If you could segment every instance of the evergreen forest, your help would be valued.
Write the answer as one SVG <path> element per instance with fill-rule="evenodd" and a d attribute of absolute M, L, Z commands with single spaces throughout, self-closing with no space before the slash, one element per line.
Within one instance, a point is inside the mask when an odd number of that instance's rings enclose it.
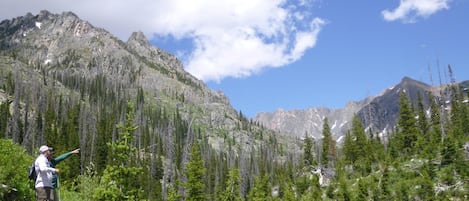
<path fill-rule="evenodd" d="M 1 89 L 5 97 L 0 106 L 0 130 L 1 135 L 0 158 L 0 196 L 5 200 L 34 200 L 34 183 L 27 178 L 27 168 L 37 155 L 39 145 L 45 144 L 54 147 L 56 153 L 63 153 L 81 147 L 81 153 L 59 164 L 61 182 L 60 193 L 63 200 L 264 200 L 467 200 L 469 195 L 469 116 L 468 91 L 454 83 L 448 84 L 445 93 L 451 95 L 451 101 L 442 103 L 437 96 L 430 95 L 430 106 L 425 108 L 420 97 L 415 106 L 402 91 L 399 100 L 399 116 L 397 126 L 388 137 L 379 136 L 377 132 L 365 128 L 358 117 L 354 116 L 352 129 L 348 130 L 342 145 L 338 145 L 332 137 L 328 120 L 324 120 L 322 140 L 315 141 L 306 133 L 304 138 L 298 141 L 300 152 L 284 151 L 274 137 L 262 136 L 258 138 L 268 142 L 249 152 L 236 147 L 236 139 L 226 138 L 233 147 L 216 150 L 206 136 L 202 125 L 195 125 L 183 119 L 177 107 L 171 108 L 146 103 L 144 91 L 137 87 L 121 86 L 110 86 L 105 77 L 97 77 L 83 85 L 76 84 L 79 80 L 69 79 L 65 83 L 70 88 L 75 87 L 79 93 L 66 92 L 53 87 L 26 87 L 20 73 L 5 74 L 5 82 L 1 83 Z M 251 129 L 257 123 L 248 121 L 240 111 L 238 129 Z"/>

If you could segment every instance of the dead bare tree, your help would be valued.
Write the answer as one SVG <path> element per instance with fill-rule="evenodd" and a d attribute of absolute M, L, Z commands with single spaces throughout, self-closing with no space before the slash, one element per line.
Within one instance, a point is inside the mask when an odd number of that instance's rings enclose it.
<path fill-rule="evenodd" d="M 21 131 L 18 124 L 20 120 L 20 108 L 22 93 L 22 84 L 21 80 L 22 80 L 19 74 L 19 72 L 16 72 L 15 77 L 15 89 L 13 97 L 13 113 L 9 121 L 10 128 L 10 132 L 13 142 L 20 143 L 20 135 Z M 8 131 L 8 126 L 7 129 Z"/>
<path fill-rule="evenodd" d="M 30 141 L 30 132 L 31 128 L 29 124 L 30 100 L 30 95 L 26 95 L 25 101 L 24 116 L 23 120 L 24 124 L 24 135 L 21 143 L 23 147 L 29 147 Z M 29 94 L 31 93 L 27 93 L 25 94 Z"/>
<path fill-rule="evenodd" d="M 158 132 L 161 133 L 165 133 L 167 134 L 160 139 L 164 139 L 164 143 L 166 152 L 166 160 L 163 177 L 162 190 L 163 200 L 166 200 L 168 191 L 169 185 L 173 185 L 175 181 L 175 175 L 173 171 L 175 158 L 174 135 L 173 130 L 174 132 L 174 126 L 172 121 L 169 121 L 167 126 L 166 128 L 166 132 Z"/>

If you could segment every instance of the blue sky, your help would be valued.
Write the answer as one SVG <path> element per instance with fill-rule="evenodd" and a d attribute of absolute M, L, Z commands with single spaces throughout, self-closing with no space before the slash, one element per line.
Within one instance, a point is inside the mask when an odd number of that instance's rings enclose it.
<path fill-rule="evenodd" d="M 430 73 L 435 84 L 439 83 L 438 74 L 440 70 L 443 82 L 447 82 L 447 66 L 451 65 L 457 81 L 469 80 L 469 0 L 394 0 L 390 1 L 276 0 L 201 0 L 193 1 L 183 0 L 163 1 L 140 0 L 130 1 L 108 0 L 97 1 L 87 0 L 78 1 L 70 0 L 9 0 L 0 2 L 0 18 L 8 19 L 30 12 L 35 14 L 44 9 L 54 12 L 72 11 L 95 26 L 104 28 L 126 42 L 132 31 L 143 31 L 151 43 L 176 55 L 184 62 L 186 70 L 205 81 L 210 88 L 223 91 L 234 107 L 250 118 L 261 112 L 272 112 L 280 108 L 287 110 L 317 107 L 341 108 L 349 101 L 357 101 L 376 94 L 398 83 L 405 76 L 431 84 Z"/>

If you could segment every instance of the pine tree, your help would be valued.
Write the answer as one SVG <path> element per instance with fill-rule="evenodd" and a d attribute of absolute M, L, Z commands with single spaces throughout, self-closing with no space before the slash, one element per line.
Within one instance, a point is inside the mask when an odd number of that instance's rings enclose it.
<path fill-rule="evenodd" d="M 294 181 L 295 189 L 296 194 L 297 192 L 298 197 L 302 197 L 300 196 L 305 193 L 311 186 L 312 182 L 310 176 L 305 174 L 303 175 L 297 176 Z"/>
<path fill-rule="evenodd" d="M 446 165 L 452 164 L 456 162 L 458 157 L 457 145 L 457 141 L 455 139 L 452 135 L 447 135 L 444 140 L 442 149 L 441 154 L 442 158 L 441 165 L 445 166 Z"/>
<path fill-rule="evenodd" d="M 369 155 L 368 144 L 367 139 L 363 125 L 357 115 L 356 114 L 353 118 L 352 129 L 352 137 L 353 135 L 355 139 L 356 149 L 356 154 L 358 158 L 364 158 Z"/>
<path fill-rule="evenodd" d="M 66 113 L 66 119 L 63 124 L 62 132 L 59 137 L 60 142 L 59 143 L 63 146 L 61 151 L 65 151 L 67 146 L 68 149 L 72 148 L 80 148 L 79 139 L 79 133 L 78 135 L 79 127 L 79 113 L 80 105 L 78 104 L 74 105 L 66 104 L 71 107 Z M 61 170 L 61 179 L 70 179 L 76 177 L 80 172 L 80 166 L 76 165 L 80 163 L 79 157 L 71 157 L 63 162 Z M 62 171 L 64 168 L 65 166 L 67 171 Z"/>
<path fill-rule="evenodd" d="M 435 147 L 439 147 L 440 143 L 441 145 L 442 135 L 442 128 L 441 115 L 440 111 L 439 106 L 433 96 L 430 94 L 429 98 L 431 103 L 430 106 L 431 115 L 430 122 L 431 122 L 430 129 L 430 141 L 428 146 L 426 147 L 430 150 L 428 151 L 433 157 L 438 149 L 435 149 Z"/>
<path fill-rule="evenodd" d="M 113 150 L 112 161 L 112 165 L 107 165 L 104 171 L 100 182 L 100 186 L 96 191 L 94 197 L 97 200 L 110 201 L 133 200 L 139 200 L 142 196 L 143 191 L 139 183 L 138 177 L 142 172 L 141 168 L 132 163 L 134 158 L 131 157 L 137 153 L 137 149 L 131 146 L 133 139 L 133 133 L 137 128 L 137 126 L 133 124 L 134 115 L 133 110 L 133 104 L 128 103 L 127 108 L 126 121 L 124 125 L 117 125 L 117 128 L 121 131 L 119 138 L 116 142 L 108 143 L 109 147 Z"/>
<path fill-rule="evenodd" d="M 303 153 L 304 151 L 303 157 L 304 165 L 307 166 L 315 165 L 316 163 L 314 159 L 313 153 L 312 152 L 313 142 L 311 137 L 306 133 L 305 132 L 304 142 Z"/>
<path fill-rule="evenodd" d="M 461 120 L 461 124 L 463 135 L 462 137 L 467 139 L 469 136 L 469 103 L 467 102 L 469 98 L 469 89 L 466 96 L 461 92 L 460 99 L 461 105 L 460 114 Z"/>
<path fill-rule="evenodd" d="M 313 175 L 311 180 L 310 181 L 310 185 L 308 189 L 304 192 L 302 198 L 301 196 L 301 200 L 308 201 L 322 200 L 322 190 L 319 183 L 319 179 L 317 175 Z"/>
<path fill-rule="evenodd" d="M 457 86 L 453 85 L 452 88 L 451 111 L 450 117 L 449 128 L 446 136 L 443 141 L 443 145 L 441 154 L 442 156 L 442 160 L 441 164 L 444 165 L 454 164 L 454 168 L 456 172 L 460 174 L 463 178 L 467 178 L 469 175 L 469 166 L 467 162 L 464 157 L 464 151 L 463 144 L 467 141 L 469 134 L 467 130 L 469 126 L 467 125 L 468 121 L 467 106 L 463 102 L 464 96 L 459 90 Z"/>
<path fill-rule="evenodd" d="M 270 200 L 270 187 L 268 181 L 268 177 L 265 175 L 261 175 L 257 177 L 256 177 L 254 181 L 254 185 L 251 189 L 248 195 L 248 200 L 251 201 L 263 201 Z"/>
<path fill-rule="evenodd" d="M 40 142 L 50 145 L 54 145 L 59 144 L 54 141 L 57 139 L 57 117 L 55 109 L 56 108 L 55 103 L 51 97 L 55 95 L 49 93 L 48 97 L 46 110 L 44 122 L 45 126 L 44 131 L 45 142 Z"/>
<path fill-rule="evenodd" d="M 390 200 L 389 197 L 391 196 L 392 192 L 390 185 L 391 185 L 390 171 L 387 165 L 388 164 L 384 164 L 381 170 L 382 174 L 382 176 L 380 179 L 379 186 L 378 186 L 381 190 L 379 191 L 380 193 L 381 194 L 377 197 L 381 200 Z"/>
<path fill-rule="evenodd" d="M 221 201 L 241 201 L 243 200 L 240 195 L 240 191 L 239 187 L 241 180 L 239 176 L 239 170 L 236 168 L 234 168 L 230 170 L 228 174 L 228 179 L 226 182 L 226 187 L 220 198 Z"/>
<path fill-rule="evenodd" d="M 199 144 L 196 142 L 191 146 L 190 159 L 188 163 L 187 162 L 186 170 L 185 174 L 187 178 L 187 181 L 185 185 L 186 191 L 186 201 L 202 201 L 206 199 L 204 177 L 206 169 L 204 168 L 202 156 L 200 150 Z"/>
<path fill-rule="evenodd" d="M 342 149 L 344 160 L 345 163 L 347 164 L 351 164 L 355 162 L 356 158 L 355 152 L 356 146 L 349 131 L 348 131 L 345 136 L 344 143 Z"/>
<path fill-rule="evenodd" d="M 8 119 L 9 119 L 11 115 L 10 112 L 10 102 L 6 101 L 7 102 L 0 102 L 0 135 L 4 135 L 6 132 Z"/>
<path fill-rule="evenodd" d="M 350 188 L 345 177 L 345 175 L 341 174 L 338 178 L 338 185 L 337 200 L 345 201 L 349 201 L 353 200 L 352 193 L 350 192 Z"/>
<path fill-rule="evenodd" d="M 292 187 L 292 185 L 290 181 L 283 183 L 283 191 L 282 200 L 285 201 L 296 201 L 295 193 Z"/>
<path fill-rule="evenodd" d="M 469 136 L 469 113 L 468 115 L 469 105 L 464 100 L 465 98 L 463 93 L 458 90 L 460 89 L 456 86 L 452 86 L 451 108 L 450 119 L 450 129 L 449 129 L 453 136 L 458 142 L 458 146 L 462 146 L 463 142 L 467 141 L 467 137 Z"/>
<path fill-rule="evenodd" d="M 110 154 L 109 150 L 105 144 L 112 140 L 113 125 L 115 121 L 117 111 L 114 107 L 112 113 L 107 111 L 106 107 L 102 106 L 98 113 L 102 114 L 98 117 L 97 124 L 97 133 L 93 133 L 92 138 L 96 139 L 91 141 L 95 143 L 96 149 L 96 153 L 91 153 L 97 156 L 93 157 L 96 168 L 98 172 L 103 172 L 105 165 L 109 163 Z"/>
<path fill-rule="evenodd" d="M 172 184 L 169 186 L 167 194 L 167 201 L 180 201 L 182 200 L 182 196 L 178 193 L 179 185 L 180 183 L 178 179 L 176 179 L 176 181 Z"/>
<path fill-rule="evenodd" d="M 381 143 L 381 140 L 378 133 L 377 135 L 376 133 L 375 137 L 370 137 L 372 136 L 370 133 L 369 144 L 369 149 L 372 150 L 372 154 L 371 154 L 370 158 L 372 162 L 377 162 L 381 161 L 385 159 L 385 148 L 383 143 Z M 372 133 L 372 131 L 369 132 Z"/>
<path fill-rule="evenodd" d="M 420 130 L 419 130 L 421 134 L 417 136 L 417 143 L 416 148 L 419 150 L 425 150 L 428 145 L 430 142 L 430 137 L 428 133 L 430 127 L 426 117 L 425 109 L 422 100 L 421 95 L 422 94 L 418 93 L 417 112 L 417 118 L 418 116 L 417 122 L 418 126 Z M 423 152 L 419 154 L 422 155 L 428 155 L 427 153 Z"/>
<path fill-rule="evenodd" d="M 330 129 L 327 118 L 324 119 L 323 129 L 322 134 L 323 132 L 322 147 L 322 153 L 321 162 L 323 166 L 328 167 L 330 163 L 332 163 L 336 160 L 335 142 L 332 137 L 331 129 Z"/>
<path fill-rule="evenodd" d="M 422 134 L 423 138 L 427 138 L 427 135 L 429 128 L 428 122 L 426 116 L 424 105 L 422 101 L 422 98 L 420 93 L 418 93 L 418 98 L 417 102 L 418 106 L 417 108 L 418 120 L 418 125 Z"/>
<path fill-rule="evenodd" d="M 418 177 L 416 178 L 413 185 L 411 186 L 418 186 L 418 188 L 413 189 L 417 192 L 415 192 L 416 196 L 417 197 L 421 200 L 434 200 L 434 193 L 433 184 L 431 178 L 428 177 L 428 175 L 424 175 L 420 177 Z"/>
<path fill-rule="evenodd" d="M 360 200 L 371 200 L 369 199 L 369 195 L 368 188 L 369 188 L 365 180 L 366 179 L 362 179 L 358 180 L 358 192 L 357 199 Z"/>
<path fill-rule="evenodd" d="M 353 166 L 364 175 L 370 172 L 371 170 L 371 164 L 370 164 L 372 156 L 370 153 L 371 152 L 367 138 L 365 132 L 362 122 L 360 120 L 357 115 L 354 115 L 352 125 L 352 136 L 355 138 L 354 143 L 354 152 L 353 154 L 356 160 L 354 161 L 353 162 Z"/>
<path fill-rule="evenodd" d="M 419 133 L 417 125 L 416 116 L 407 97 L 404 92 L 400 92 L 399 102 L 400 106 L 399 107 L 398 132 L 396 133 L 398 142 L 398 149 L 402 151 L 405 156 L 409 156 L 415 152 L 415 147 Z"/>

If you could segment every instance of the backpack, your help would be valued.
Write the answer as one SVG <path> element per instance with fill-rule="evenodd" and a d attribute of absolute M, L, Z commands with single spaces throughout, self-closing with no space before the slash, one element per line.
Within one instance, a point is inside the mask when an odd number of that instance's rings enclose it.
<path fill-rule="evenodd" d="M 36 169 L 34 163 L 32 165 L 28 167 L 28 178 L 31 180 L 36 181 L 37 177 Z"/>

